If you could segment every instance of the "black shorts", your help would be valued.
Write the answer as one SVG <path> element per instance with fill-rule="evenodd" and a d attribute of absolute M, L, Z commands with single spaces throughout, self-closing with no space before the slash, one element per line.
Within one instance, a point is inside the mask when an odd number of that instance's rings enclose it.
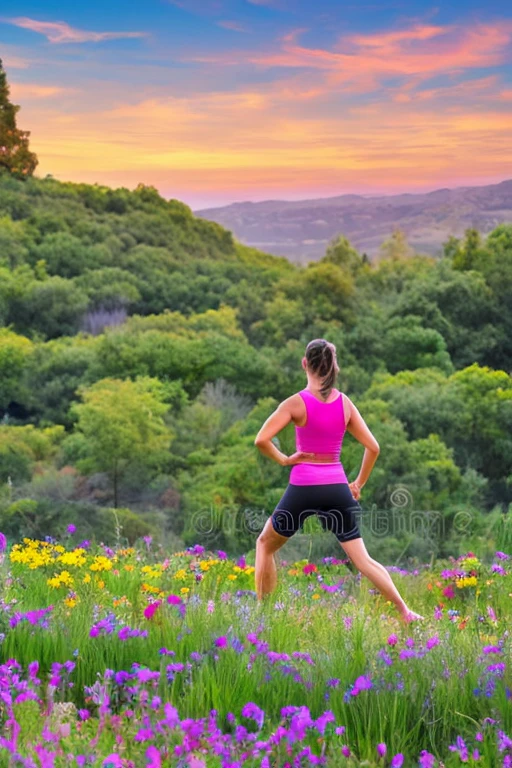
<path fill-rule="evenodd" d="M 324 530 L 332 532 L 341 543 L 361 537 L 357 519 L 362 510 L 359 502 L 355 500 L 347 483 L 334 483 L 317 485 L 297 485 L 289 484 L 272 515 L 272 524 L 275 531 L 282 536 L 291 537 L 297 532 L 307 518 L 313 514 L 317 514 Z"/>

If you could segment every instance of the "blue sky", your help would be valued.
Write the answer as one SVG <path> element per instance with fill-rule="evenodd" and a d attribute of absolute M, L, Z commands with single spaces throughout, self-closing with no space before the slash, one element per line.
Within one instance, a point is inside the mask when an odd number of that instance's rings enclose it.
<path fill-rule="evenodd" d="M 31 131 L 32 144 L 40 159 L 39 174 L 51 173 L 59 178 L 133 188 L 139 182 L 154 184 L 168 197 L 176 197 L 196 208 L 242 200 L 295 199 L 351 193 L 389 193 L 493 182 L 512 176 L 512 11 L 508 2 L 452 2 L 436 6 L 421 0 L 406 2 L 342 3 L 331 0 L 184 0 L 137 3 L 92 0 L 84 7 L 69 2 L 3 1 L 0 16 L 0 51 L 11 85 L 13 101 L 21 105 L 18 124 Z"/>

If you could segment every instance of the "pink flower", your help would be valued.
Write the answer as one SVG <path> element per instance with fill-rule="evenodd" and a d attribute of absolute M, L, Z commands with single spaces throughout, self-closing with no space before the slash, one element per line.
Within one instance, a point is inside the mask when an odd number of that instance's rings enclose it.
<path fill-rule="evenodd" d="M 181 604 L 182 600 L 179 596 L 174 594 L 170 594 L 169 596 L 168 594 L 167 600 L 168 604 L 174 605 L 178 605 Z"/>
<path fill-rule="evenodd" d="M 318 567 L 315 564 L 311 563 L 306 565 L 303 568 L 303 572 L 306 576 L 307 575 L 314 573 L 318 571 Z"/>
<path fill-rule="evenodd" d="M 226 636 L 221 636 L 217 638 L 216 639 L 214 643 L 216 647 L 223 648 L 227 646 L 227 640 Z"/>
<path fill-rule="evenodd" d="M 189 768 L 206 768 L 206 763 L 201 759 L 193 755 L 190 755 L 188 760 L 188 764 Z"/>
<path fill-rule="evenodd" d="M 392 634 L 388 637 L 387 641 L 388 645 L 393 646 L 395 646 L 398 642 L 398 638 L 396 634 Z"/>
<path fill-rule="evenodd" d="M 377 744 L 377 752 L 380 758 L 385 756 L 387 751 L 387 747 L 385 743 L 381 743 Z"/>
<path fill-rule="evenodd" d="M 154 615 L 163 601 L 159 600 L 152 603 L 147 606 L 144 611 L 144 615 L 146 619 L 150 620 Z"/>
<path fill-rule="evenodd" d="M 349 747 L 347 745 L 343 745 L 342 750 L 341 750 L 343 755 L 348 758 L 350 755 L 351 754 L 350 751 Z"/>
<path fill-rule="evenodd" d="M 448 585 L 448 586 L 444 588 L 442 593 L 446 598 L 451 599 L 455 598 L 455 592 L 452 585 Z"/>

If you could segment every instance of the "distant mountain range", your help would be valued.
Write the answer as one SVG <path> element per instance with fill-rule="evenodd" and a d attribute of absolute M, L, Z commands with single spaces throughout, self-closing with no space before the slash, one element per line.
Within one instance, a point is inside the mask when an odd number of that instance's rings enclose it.
<path fill-rule="evenodd" d="M 441 252 L 443 243 L 450 235 L 461 236 L 468 227 L 474 227 L 486 234 L 501 223 L 512 222 L 512 179 L 494 185 L 437 190 L 429 193 L 373 197 L 347 194 L 335 197 L 297 201 L 284 201 L 240 202 L 221 207 L 194 211 L 196 216 L 217 222 L 231 231 L 240 242 L 277 255 L 284 256 L 297 263 L 303 263 L 323 257 L 329 240 L 340 234 L 345 235 L 360 252 L 366 252 L 371 258 L 394 229 L 399 228 L 405 232 L 410 243 L 417 252 L 435 255 Z"/>

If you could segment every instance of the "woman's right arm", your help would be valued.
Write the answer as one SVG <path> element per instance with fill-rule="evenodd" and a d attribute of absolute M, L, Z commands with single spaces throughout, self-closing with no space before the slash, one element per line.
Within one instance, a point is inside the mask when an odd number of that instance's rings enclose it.
<path fill-rule="evenodd" d="M 380 446 L 365 422 L 359 411 L 349 398 L 348 399 L 350 406 L 350 417 L 346 429 L 364 446 L 365 450 L 359 474 L 354 482 L 349 484 L 355 499 L 359 500 L 361 488 L 366 484 L 380 451 Z"/>
<path fill-rule="evenodd" d="M 262 454 L 274 460 L 282 466 L 291 466 L 297 463 L 305 462 L 314 458 L 314 454 L 301 452 L 297 452 L 290 456 L 283 454 L 272 441 L 277 434 L 293 420 L 293 410 L 290 398 L 281 403 L 273 413 L 267 419 L 259 431 L 254 442 Z"/>

